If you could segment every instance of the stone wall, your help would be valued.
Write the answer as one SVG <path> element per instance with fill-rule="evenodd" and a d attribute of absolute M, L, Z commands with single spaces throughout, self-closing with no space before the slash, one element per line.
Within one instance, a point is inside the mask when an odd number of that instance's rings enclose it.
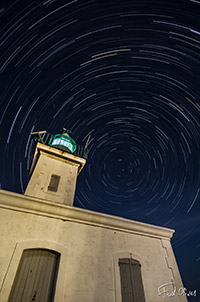
<path fill-rule="evenodd" d="M 121 302 L 121 294 L 120 275 L 118 262 L 120 258 L 132 258 L 140 261 L 146 302 L 159 302 L 163 301 L 180 302 L 186 302 L 185 298 L 177 293 L 172 297 L 164 299 L 163 295 L 158 296 L 158 287 L 162 285 L 173 281 L 177 289 L 183 287 L 170 242 L 173 230 L 154 226 L 121 218 L 45 201 L 5 191 L 0 191 L 0 238 L 1 242 L 0 257 L 0 302 L 7 302 L 20 259 L 24 249 L 33 248 L 45 248 L 57 251 L 61 254 L 54 302 Z"/>

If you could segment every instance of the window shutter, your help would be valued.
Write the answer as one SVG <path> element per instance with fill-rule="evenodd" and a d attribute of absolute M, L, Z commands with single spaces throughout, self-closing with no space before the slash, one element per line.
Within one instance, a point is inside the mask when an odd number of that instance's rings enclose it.
<path fill-rule="evenodd" d="M 119 259 L 120 273 L 121 284 L 122 302 L 145 302 L 144 290 L 143 287 L 141 271 L 141 266 L 139 262 L 139 261 L 129 258 L 122 258 L 124 259 Z"/>
<path fill-rule="evenodd" d="M 53 174 L 52 173 L 50 183 L 48 187 L 48 190 L 52 191 L 57 192 L 60 179 L 60 176 Z"/>
<path fill-rule="evenodd" d="M 28 250 L 24 250 L 17 271 L 8 301 L 9 302 L 53 302 L 55 291 L 56 282 L 59 263 L 59 259 L 60 255 L 53 251 L 41 249 L 30 249 Z"/>

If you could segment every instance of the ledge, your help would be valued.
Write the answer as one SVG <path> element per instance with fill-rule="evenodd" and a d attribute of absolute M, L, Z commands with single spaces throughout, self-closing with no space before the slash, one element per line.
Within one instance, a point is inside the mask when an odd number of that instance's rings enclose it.
<path fill-rule="evenodd" d="M 79 165 L 79 173 L 83 168 L 86 162 L 87 161 L 83 158 L 77 156 L 73 154 L 68 153 L 58 149 L 39 143 L 37 143 L 36 149 L 38 153 L 38 151 L 47 153 L 51 155 L 56 156 L 57 159 L 59 157 L 65 160 L 69 160 Z"/>
<path fill-rule="evenodd" d="M 149 224 L 139 222 L 110 215 L 100 213 L 79 208 L 68 206 L 39 199 L 3 190 L 0 190 L 0 208 L 4 208 L 16 211 L 28 213 L 41 216 L 44 216 L 56 219 L 61 219 L 67 221 L 90 225 L 104 228 L 109 229 L 116 230 L 128 233 L 132 233 L 150 237 L 169 239 L 173 236 L 174 230 Z"/>

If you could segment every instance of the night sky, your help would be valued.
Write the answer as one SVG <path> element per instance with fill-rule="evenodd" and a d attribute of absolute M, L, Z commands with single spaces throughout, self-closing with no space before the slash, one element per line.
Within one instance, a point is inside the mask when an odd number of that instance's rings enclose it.
<path fill-rule="evenodd" d="M 88 161 L 78 179 L 74 206 L 176 229 L 172 243 L 185 287 L 189 290 L 197 290 L 197 297 L 188 301 L 200 302 L 200 175 L 199 171 L 200 151 L 200 1 L 192 0 L 179 1 L 175 0 L 99 1 L 66 1 L 39 1 L 7 0 L 0 3 L 0 118 L 1 158 L 0 181 L 2 189 L 20 193 L 24 193 L 28 180 L 28 173 L 35 145 L 30 136 L 31 131 L 46 130 L 52 134 L 61 133 L 63 127 L 72 130 L 72 136 L 77 143 L 84 145 L 90 135 Z"/>

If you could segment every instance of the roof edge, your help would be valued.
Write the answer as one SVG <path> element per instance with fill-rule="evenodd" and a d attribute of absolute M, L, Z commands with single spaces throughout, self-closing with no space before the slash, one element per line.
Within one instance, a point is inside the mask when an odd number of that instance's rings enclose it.
<path fill-rule="evenodd" d="M 61 204 L 55 203 L 21 194 L 11 192 L 3 190 L 0 190 L 0 208 L 4 208 L 8 209 L 32 214 L 49 217 L 57 219 L 61 219 L 65 221 L 69 221 L 79 223 L 115 230 L 121 231 L 127 233 L 132 233 L 145 236 L 158 238 L 160 239 L 162 238 L 170 240 L 171 239 L 175 230 L 153 225 L 136 221 L 97 212 L 74 207 Z"/>

